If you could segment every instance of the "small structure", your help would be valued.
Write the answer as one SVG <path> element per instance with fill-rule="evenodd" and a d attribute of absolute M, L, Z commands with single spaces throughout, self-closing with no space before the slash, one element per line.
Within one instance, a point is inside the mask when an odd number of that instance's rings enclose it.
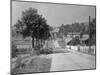
<path fill-rule="evenodd" d="M 57 33 L 59 32 L 59 28 L 57 27 L 52 30 L 54 31 L 50 31 L 51 35 L 52 38 L 56 39 L 57 37 Z"/>
<path fill-rule="evenodd" d="M 73 38 L 78 37 L 80 38 L 80 33 L 78 32 L 69 32 L 67 35 L 67 37 L 71 38 L 75 37 Z"/>

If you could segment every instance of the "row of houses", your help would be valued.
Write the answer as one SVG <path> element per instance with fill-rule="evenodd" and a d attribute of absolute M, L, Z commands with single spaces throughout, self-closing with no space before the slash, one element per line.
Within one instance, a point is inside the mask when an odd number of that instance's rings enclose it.
<path fill-rule="evenodd" d="M 66 36 L 62 35 L 64 34 L 60 35 L 64 38 L 63 39 L 69 38 L 73 38 L 78 37 L 81 42 L 83 42 L 89 39 L 89 34 L 83 34 L 81 38 L 81 33 L 79 32 L 68 32 Z M 59 27 L 56 27 L 52 30 L 54 31 L 49 32 L 51 33 L 51 37 L 55 39 L 59 37 L 56 36 L 61 34 L 59 34 Z"/>

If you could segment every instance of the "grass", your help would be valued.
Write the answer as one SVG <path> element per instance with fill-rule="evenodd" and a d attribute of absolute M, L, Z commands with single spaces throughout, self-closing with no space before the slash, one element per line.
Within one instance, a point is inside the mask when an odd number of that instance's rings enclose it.
<path fill-rule="evenodd" d="M 51 58 L 44 58 L 47 56 L 44 57 L 38 56 L 29 60 L 32 60 L 28 63 L 30 64 L 27 64 L 23 63 L 26 64 L 13 70 L 13 73 L 17 74 L 16 73 L 18 74 L 23 73 L 31 73 L 42 72 L 46 72 L 50 71 L 51 63 Z"/>
<path fill-rule="evenodd" d="M 18 74 L 18 75 L 22 73 L 31 73 L 42 72 L 46 72 L 50 71 L 52 59 L 50 58 L 45 58 L 48 56 L 44 54 L 48 54 L 52 53 L 52 50 L 48 50 L 46 49 L 45 51 L 45 49 L 41 51 L 39 55 L 37 55 L 37 53 L 38 51 L 33 50 L 26 48 L 28 49 L 24 48 L 21 48 L 23 49 L 18 49 L 17 55 L 22 55 L 23 57 L 20 61 L 26 60 L 25 61 L 24 63 L 20 63 L 20 65 L 16 62 L 14 63 L 17 63 L 18 67 L 14 68 L 12 71 L 13 74 Z M 16 41 L 15 44 L 18 45 L 25 45 L 23 44 L 28 45 L 26 44 L 30 45 L 32 43 L 28 42 L 28 41 L 23 43 L 23 42 Z M 48 46 L 52 47 L 51 46 L 52 41 L 48 43 Z M 29 55 L 30 53 L 30 56 L 26 57 L 25 56 L 25 55 Z M 42 55 L 45 57 L 41 57 L 41 53 Z M 29 62 L 28 64 L 26 63 Z"/>

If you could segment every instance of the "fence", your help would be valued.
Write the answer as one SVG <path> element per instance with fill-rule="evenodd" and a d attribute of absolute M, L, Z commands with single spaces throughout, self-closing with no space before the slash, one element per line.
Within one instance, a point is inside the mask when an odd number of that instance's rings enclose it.
<path fill-rule="evenodd" d="M 78 46 L 74 46 L 69 45 L 65 46 L 69 49 L 76 50 L 78 50 Z"/>
<path fill-rule="evenodd" d="M 96 52 L 96 46 L 95 45 L 88 47 L 90 46 L 79 46 L 81 45 L 77 46 L 71 46 L 67 45 L 66 47 L 69 49 L 70 49 L 82 52 L 86 53 L 95 54 Z"/>
<path fill-rule="evenodd" d="M 22 49 L 25 48 L 23 49 L 32 48 L 32 45 L 17 45 L 17 49 Z"/>
<path fill-rule="evenodd" d="M 80 46 L 80 51 L 86 53 L 95 54 L 96 52 L 96 50 L 95 46 L 89 46 L 91 47 L 87 46 Z"/>

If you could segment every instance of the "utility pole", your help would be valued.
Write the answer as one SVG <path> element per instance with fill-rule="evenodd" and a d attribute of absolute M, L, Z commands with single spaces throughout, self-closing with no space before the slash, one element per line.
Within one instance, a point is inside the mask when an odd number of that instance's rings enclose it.
<path fill-rule="evenodd" d="M 91 23 L 91 16 L 89 16 L 89 49 L 89 53 L 91 53 L 91 26 L 90 25 L 91 25 L 90 21 Z"/>
<path fill-rule="evenodd" d="M 38 46 L 39 48 L 37 49 L 40 49 L 40 39 L 39 41 L 40 37 L 40 24 L 42 23 L 39 23 L 38 26 Z"/>

